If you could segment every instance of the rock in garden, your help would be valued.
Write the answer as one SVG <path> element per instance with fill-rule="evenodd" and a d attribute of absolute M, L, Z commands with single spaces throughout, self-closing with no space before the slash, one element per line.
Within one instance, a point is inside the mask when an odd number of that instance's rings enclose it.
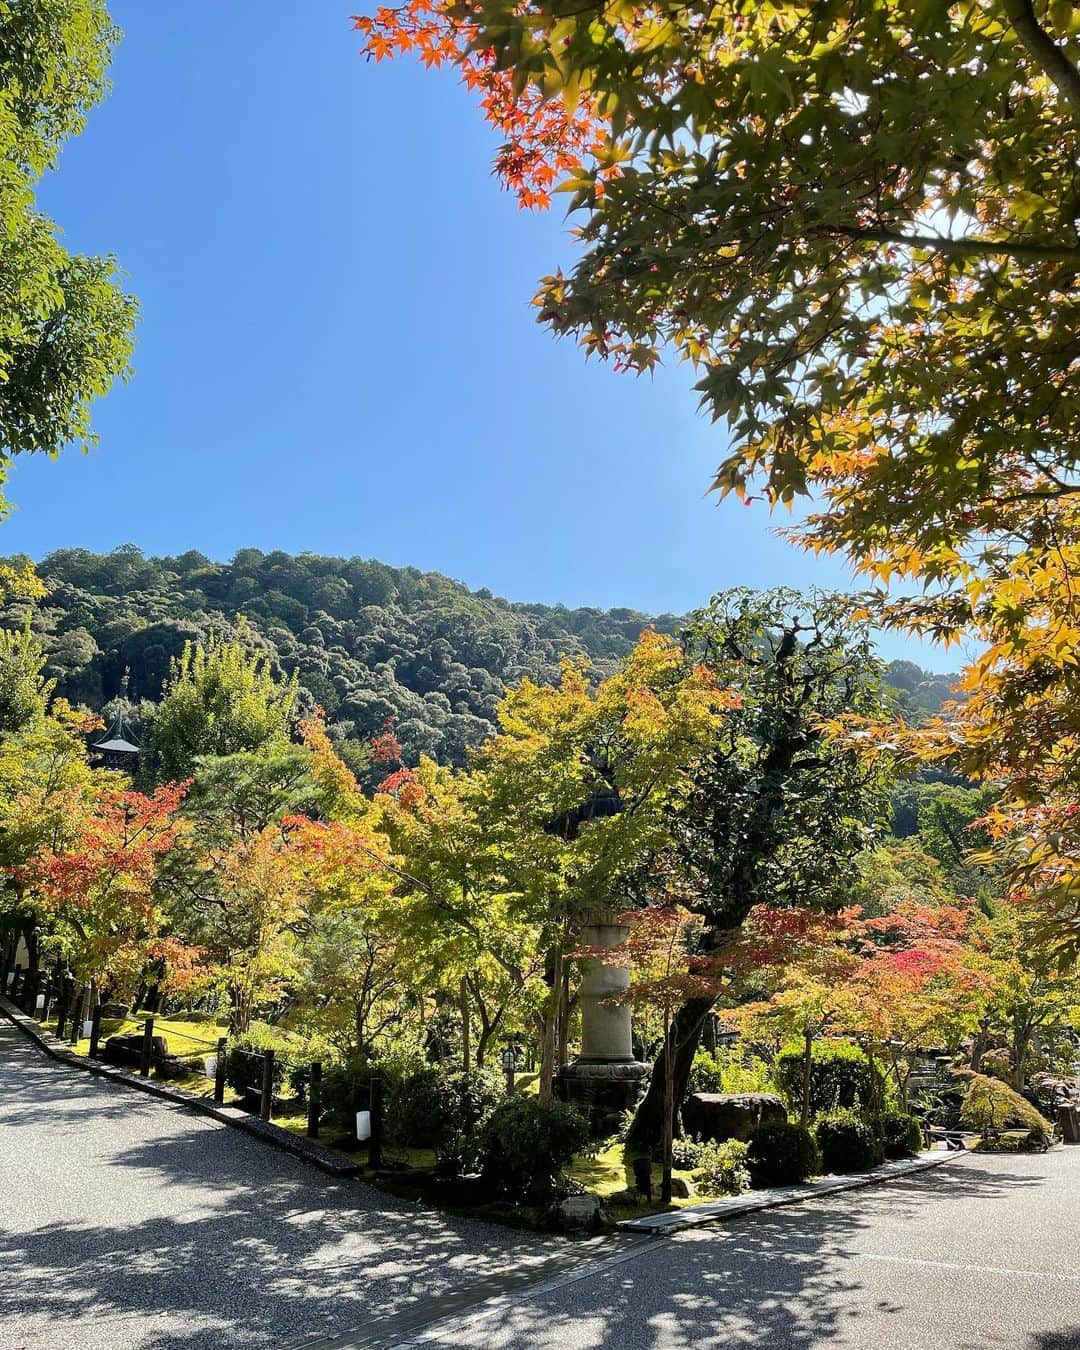
<path fill-rule="evenodd" d="M 787 1123 L 787 1113 L 782 1101 L 777 1095 L 764 1093 L 694 1093 L 687 1098 L 682 1109 L 683 1130 L 690 1136 L 721 1142 L 728 1139 L 747 1141 L 760 1125 Z"/>
<path fill-rule="evenodd" d="M 673 1176 L 671 1182 L 671 1193 L 673 1198 L 688 1199 L 693 1196 L 693 1191 L 690 1185 L 684 1177 Z"/>
<path fill-rule="evenodd" d="M 594 1231 L 604 1227 L 608 1222 L 599 1196 L 590 1194 L 566 1197 L 552 1206 L 551 1217 L 556 1226 L 566 1231 Z"/>

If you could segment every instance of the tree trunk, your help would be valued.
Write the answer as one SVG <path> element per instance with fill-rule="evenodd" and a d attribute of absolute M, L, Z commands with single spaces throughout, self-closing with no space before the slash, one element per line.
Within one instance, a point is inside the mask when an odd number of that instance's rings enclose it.
<path fill-rule="evenodd" d="M 985 1020 L 980 1022 L 973 1042 L 970 1066 L 973 1072 L 979 1072 L 982 1058 L 989 1046 L 989 1027 Z"/>
<path fill-rule="evenodd" d="M 1018 1092 L 1022 1091 L 1024 1084 L 1026 1064 L 1030 1046 L 1031 1028 L 1027 1023 L 1016 1027 L 1014 1031 L 1013 1044 L 1012 1087 Z"/>
<path fill-rule="evenodd" d="M 670 1205 L 672 1197 L 673 1140 L 675 1062 L 675 1056 L 666 1056 L 664 1070 L 664 1109 L 661 1202 Z M 665 1045 L 670 1034 L 671 1017 L 669 1012 L 665 1009 Z"/>
<path fill-rule="evenodd" d="M 628 1135 L 628 1142 L 640 1147 L 653 1146 L 661 1142 L 663 1131 L 665 1085 L 669 1052 L 674 1052 L 673 1073 L 673 1100 L 680 1104 L 686 1093 L 693 1059 L 705 1020 L 715 1004 L 716 996 L 689 1000 L 680 1007 L 673 1020 L 667 1037 L 654 1065 L 649 1087 L 637 1110 Z"/>
<path fill-rule="evenodd" d="M 568 1059 L 568 1038 L 570 1014 L 569 981 L 569 971 L 565 970 L 559 986 L 556 1055 L 556 1068 L 566 1063 Z"/>
<path fill-rule="evenodd" d="M 462 1060 L 463 1072 L 467 1077 L 471 1068 L 470 1017 L 470 1010 L 467 977 L 461 976 L 459 989 L 462 1041 Z"/>
<path fill-rule="evenodd" d="M 801 1123 L 804 1127 L 808 1127 L 811 1119 L 811 1097 L 813 1057 L 813 1033 L 808 1027 L 804 1032 L 804 1054 L 803 1058 Z"/>
<path fill-rule="evenodd" d="M 558 1027 L 564 964 L 561 943 L 554 952 L 554 969 L 549 1008 L 545 1016 L 543 1026 L 543 1041 L 538 1098 L 539 1106 L 550 1106 L 554 1096 L 554 1079 L 558 1042 Z"/>

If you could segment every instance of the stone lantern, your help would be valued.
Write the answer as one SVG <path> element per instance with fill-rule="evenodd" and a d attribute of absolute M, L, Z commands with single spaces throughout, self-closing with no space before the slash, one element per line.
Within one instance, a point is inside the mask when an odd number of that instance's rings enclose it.
<path fill-rule="evenodd" d="M 635 1103 L 648 1066 L 634 1058 L 630 1006 L 613 998 L 629 987 L 630 971 L 625 967 L 588 957 L 583 964 L 583 976 L 579 994 L 582 1019 L 581 1052 L 575 1060 L 559 1068 L 556 1077 L 557 1095 L 582 1109 L 596 1133 L 607 1133 L 617 1127 L 624 1112 Z M 582 926 L 582 945 L 594 949 L 616 949 L 624 943 L 630 929 L 609 916 L 597 916 Z"/>

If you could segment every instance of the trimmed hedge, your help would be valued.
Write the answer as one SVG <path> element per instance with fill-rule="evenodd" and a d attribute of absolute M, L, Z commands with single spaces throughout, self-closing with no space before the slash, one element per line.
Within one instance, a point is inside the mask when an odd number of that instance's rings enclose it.
<path fill-rule="evenodd" d="M 898 1159 L 915 1156 L 920 1152 L 923 1146 L 923 1131 L 918 1117 L 900 1112 L 885 1112 L 880 1121 L 880 1134 L 885 1156 L 891 1159 Z"/>
<path fill-rule="evenodd" d="M 826 1172 L 840 1174 L 865 1171 L 881 1162 L 883 1158 L 882 1150 L 870 1126 L 852 1113 L 845 1112 L 822 1118 L 816 1125 L 816 1138 L 821 1153 L 822 1165 Z"/>
<path fill-rule="evenodd" d="M 763 1125 L 751 1137 L 748 1144 L 747 1161 L 755 1185 L 786 1185 L 799 1183 L 818 1173 L 821 1163 L 818 1146 L 811 1132 L 798 1123 Z"/>
<path fill-rule="evenodd" d="M 880 1070 L 875 1066 L 873 1076 L 869 1059 L 860 1047 L 848 1041 L 836 1040 L 823 1040 L 814 1042 L 811 1065 L 810 1102 L 811 1115 L 815 1117 L 841 1111 L 869 1107 L 875 1098 L 873 1088 L 876 1082 L 878 1102 L 884 1099 L 885 1083 Z M 800 1045 L 793 1044 L 785 1047 L 777 1058 L 773 1072 L 778 1086 L 792 1108 L 797 1111 L 801 1109 L 803 1094 L 804 1048 Z"/>

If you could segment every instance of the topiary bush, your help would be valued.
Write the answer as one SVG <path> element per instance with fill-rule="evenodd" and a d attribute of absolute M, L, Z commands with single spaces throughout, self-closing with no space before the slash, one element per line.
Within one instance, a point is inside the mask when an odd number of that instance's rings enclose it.
<path fill-rule="evenodd" d="M 916 1116 L 896 1111 L 883 1113 L 879 1123 L 879 1134 L 885 1157 L 892 1159 L 897 1159 L 915 1156 L 921 1151 L 923 1144 L 923 1134 L 920 1121 Z"/>
<path fill-rule="evenodd" d="M 995 1078 L 980 1074 L 972 1074 L 960 1115 L 961 1123 L 981 1133 L 985 1142 L 990 1142 L 998 1132 L 1008 1129 L 1027 1130 L 1030 1144 L 1041 1148 L 1048 1144 L 1050 1136 L 1050 1123 L 1027 1101 L 1007 1085 Z"/>
<path fill-rule="evenodd" d="M 815 1138 L 807 1128 L 795 1123 L 763 1125 L 751 1137 L 748 1144 L 747 1161 L 754 1184 L 764 1186 L 797 1184 L 820 1172 L 820 1155 Z"/>
<path fill-rule="evenodd" d="M 441 1065 L 431 1065 L 404 1075 L 391 1086 L 386 1105 L 386 1125 L 389 1138 L 398 1145 L 439 1151 L 452 1145 L 459 1135 L 469 1136 L 503 1097 L 504 1089 L 501 1077 L 488 1071 L 474 1070 L 467 1075 L 459 1069 Z"/>
<path fill-rule="evenodd" d="M 811 1062 L 810 1107 L 812 1116 L 826 1115 L 841 1110 L 853 1110 L 860 1106 L 867 1107 L 875 1100 L 883 1102 L 886 1088 L 880 1069 L 875 1065 L 872 1073 L 869 1059 L 860 1047 L 850 1042 L 839 1040 L 822 1040 L 814 1043 Z M 774 1067 L 774 1079 L 792 1110 L 800 1111 L 803 1097 L 804 1049 L 801 1044 L 790 1044 L 781 1051 Z"/>
<path fill-rule="evenodd" d="M 588 1143 L 589 1132 L 587 1119 L 571 1105 L 557 1101 L 544 1108 L 534 1097 L 515 1096 L 507 1098 L 495 1108 L 482 1127 L 480 1141 L 481 1164 L 485 1178 L 498 1190 L 511 1197 L 542 1201 L 553 1194 L 562 1171 Z"/>
<path fill-rule="evenodd" d="M 838 1112 L 817 1121 L 816 1136 L 824 1171 L 838 1174 L 865 1171 L 883 1161 L 882 1149 L 870 1126 L 852 1112 Z"/>
<path fill-rule="evenodd" d="M 737 1195 L 748 1189 L 750 1182 L 750 1173 L 747 1161 L 748 1144 L 733 1139 L 718 1143 L 708 1140 L 698 1147 L 697 1169 L 693 1174 L 693 1179 L 705 1193 L 715 1195 Z"/>

